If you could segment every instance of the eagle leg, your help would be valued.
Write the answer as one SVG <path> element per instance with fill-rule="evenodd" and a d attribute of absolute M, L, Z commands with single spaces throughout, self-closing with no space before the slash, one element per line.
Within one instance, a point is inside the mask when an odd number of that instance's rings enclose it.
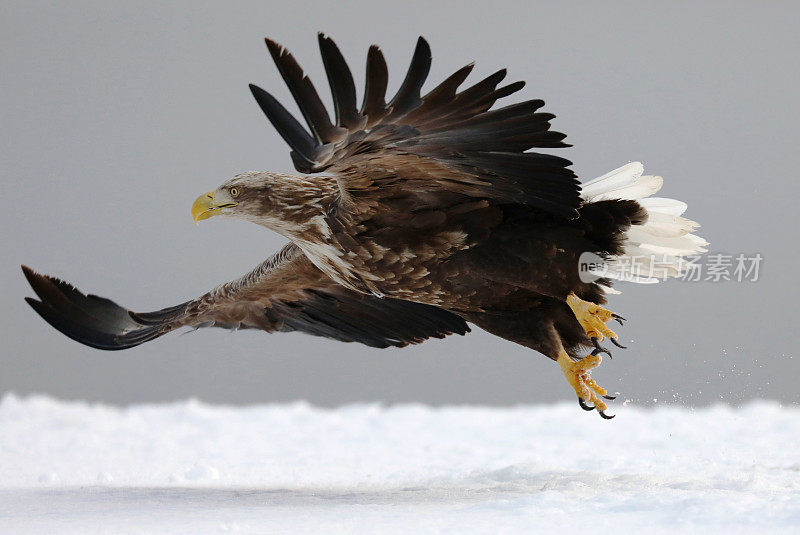
<path fill-rule="evenodd" d="M 624 318 L 596 304 L 580 299 L 574 294 L 570 294 L 567 298 L 567 303 L 570 307 L 586 333 L 588 337 L 602 340 L 606 337 L 610 339 L 614 345 L 623 348 L 617 341 L 618 335 L 605 324 L 612 319 L 616 320 L 622 325 Z"/>
<path fill-rule="evenodd" d="M 591 377 L 591 369 L 597 367 L 602 361 L 602 356 L 598 354 L 591 354 L 576 362 L 561 348 L 557 361 L 567 381 L 577 394 L 581 408 L 585 410 L 591 410 L 588 403 L 592 403 L 594 407 L 603 418 L 610 419 L 615 416 L 604 413 L 608 407 L 601 398 L 613 399 L 604 388 L 600 387 Z"/>

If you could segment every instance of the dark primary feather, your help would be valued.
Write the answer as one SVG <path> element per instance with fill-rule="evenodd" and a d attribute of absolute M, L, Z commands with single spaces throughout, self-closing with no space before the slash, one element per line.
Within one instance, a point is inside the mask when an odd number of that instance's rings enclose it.
<path fill-rule="evenodd" d="M 432 59 L 430 47 L 424 38 L 419 37 L 411 62 L 404 80 L 396 94 L 387 106 L 391 111 L 386 120 L 388 121 L 405 116 L 409 112 L 421 105 L 421 90 L 430 70 Z"/>
<path fill-rule="evenodd" d="M 70 285 L 58 279 L 38 274 L 23 265 L 23 271 L 28 281 L 40 300 L 26 297 L 26 302 L 49 324 L 67 336 L 81 343 L 98 349 L 115 350 L 130 348 L 162 335 L 160 325 L 143 325 L 136 322 L 129 316 L 126 310 L 107 299 L 92 295 L 86 296 Z"/>
<path fill-rule="evenodd" d="M 120 350 L 136 346 L 184 326 L 195 327 L 253 328 L 273 332 L 297 331 L 347 342 L 357 342 L 373 347 L 400 347 L 421 342 L 430 337 L 441 338 L 453 333 L 464 334 L 470 331 L 463 319 L 447 311 L 427 305 L 393 299 L 382 299 L 348 290 L 332 281 L 309 262 L 296 246 L 290 244 L 242 278 L 217 288 L 198 299 L 153 312 L 137 313 L 129 311 L 110 300 L 92 295 L 85 295 L 69 284 L 56 278 L 36 273 L 26 266 L 22 267 L 25 276 L 39 299 L 25 298 L 31 307 L 49 324 L 70 338 L 86 345 L 103 350 Z"/>
<path fill-rule="evenodd" d="M 392 189 L 419 192 L 424 189 L 458 193 L 473 198 L 489 198 L 498 203 L 523 204 L 567 219 L 576 217 L 580 202 L 579 185 L 567 159 L 518 158 L 531 149 L 566 147 L 564 134 L 550 130 L 553 114 L 536 112 L 544 103 L 539 99 L 491 110 L 495 102 L 522 89 L 524 81 L 501 86 L 507 70 L 502 69 L 459 92 L 473 65 L 462 67 L 424 96 L 420 93 L 431 67 L 431 53 L 427 42 L 420 36 L 407 72 L 395 96 L 386 103 L 388 72 L 383 55 L 376 46 L 369 47 L 365 90 L 361 110 L 355 111 L 355 93 L 351 72 L 331 38 L 320 35 L 320 48 L 334 102 L 336 125 L 332 124 L 315 89 L 293 57 L 277 43 L 267 40 L 270 52 L 313 134 L 314 147 L 308 147 L 303 128 L 282 116 L 288 112 L 275 101 L 259 93 L 256 97 L 261 107 L 294 151 L 292 157 L 298 170 L 307 173 L 324 171 L 333 172 L 344 191 L 353 196 L 370 195 L 377 189 L 390 185 Z"/>
<path fill-rule="evenodd" d="M 369 47 L 367 58 L 365 89 L 361 110 L 361 114 L 367 118 L 367 128 L 370 128 L 376 124 L 382 119 L 386 112 L 386 108 L 385 95 L 388 83 L 388 69 L 383 54 L 375 44 Z"/>
<path fill-rule="evenodd" d="M 506 68 L 498 71 L 457 94 L 453 95 L 449 100 L 436 107 L 430 107 L 422 117 L 418 119 L 419 124 L 424 126 L 424 130 L 429 130 L 457 124 L 467 118 L 473 118 L 476 114 L 488 110 L 498 98 L 493 98 L 498 84 L 504 79 L 507 73 Z"/>
<path fill-rule="evenodd" d="M 291 54 L 280 45 L 269 39 L 265 39 L 269 51 L 282 76 L 316 139 L 323 144 L 342 140 L 346 134 L 346 130 L 333 125 L 325 107 L 311 82 L 304 74 L 302 69 Z"/>
<path fill-rule="evenodd" d="M 250 90 L 262 110 L 276 129 L 293 150 L 292 154 L 297 168 L 309 171 L 313 170 L 314 161 L 316 157 L 317 147 L 315 140 L 285 108 L 269 93 L 257 86 L 250 84 Z"/>
<path fill-rule="evenodd" d="M 318 37 L 320 49 L 332 94 L 336 120 L 336 125 L 349 129 L 362 129 L 365 125 L 364 118 L 358 111 L 356 101 L 356 90 L 351 71 L 338 48 L 332 40 L 320 33 Z"/>
<path fill-rule="evenodd" d="M 406 114 L 403 118 L 403 123 L 422 125 L 422 122 L 418 119 L 428 115 L 431 109 L 441 110 L 443 105 L 450 102 L 455 98 L 457 90 L 470 74 L 474 67 L 474 63 L 470 63 L 455 72 L 424 96 L 420 105 L 415 109 Z"/>

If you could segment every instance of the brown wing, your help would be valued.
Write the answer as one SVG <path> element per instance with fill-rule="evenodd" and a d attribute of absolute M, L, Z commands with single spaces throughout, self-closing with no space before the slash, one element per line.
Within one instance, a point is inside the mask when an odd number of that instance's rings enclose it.
<path fill-rule="evenodd" d="M 545 104 L 540 100 L 530 100 L 490 111 L 496 101 L 520 90 L 525 84 L 520 82 L 498 87 L 506 74 L 505 68 L 462 91 L 457 91 L 472 69 L 472 64 L 463 67 L 424 96 L 420 93 L 431 64 L 430 48 L 423 38 L 419 38 L 408 72 L 396 95 L 387 103 L 385 97 L 388 75 L 386 63 L 378 47 L 370 47 L 367 59 L 365 94 L 360 108 L 356 108 L 356 93 L 351 72 L 334 42 L 320 33 L 319 44 L 333 98 L 335 117 L 332 121 L 313 85 L 290 53 L 273 41 L 266 39 L 269 51 L 310 129 L 306 130 L 269 93 L 254 85 L 249 86 L 261 108 L 292 149 L 291 155 L 297 170 L 308 173 L 327 171 L 337 176 L 344 193 L 355 197 L 378 190 L 400 190 L 419 194 L 443 192 L 502 203 L 521 204 L 569 218 L 575 217 L 580 202 L 579 185 L 567 159 L 528 151 L 532 148 L 566 147 L 563 134 L 549 129 L 554 115 L 537 111 Z"/>
<path fill-rule="evenodd" d="M 125 349 L 146 342 L 183 326 L 200 327 L 254 328 L 270 332 L 297 331 L 347 342 L 358 342 L 374 347 L 400 347 L 421 342 L 430 337 L 442 338 L 451 333 L 465 334 L 469 329 L 463 319 L 442 309 L 412 302 L 380 298 L 351 291 L 335 283 L 314 266 L 294 244 L 288 244 L 280 251 L 243 277 L 218 287 L 199 298 L 176 306 L 149 313 L 133 313 L 105 298 L 83 294 L 69 284 L 53 277 L 38 274 L 23 265 L 23 272 L 40 300 L 25 298 L 35 311 L 52 326 L 70 338 L 91 347 L 107 350 Z"/>

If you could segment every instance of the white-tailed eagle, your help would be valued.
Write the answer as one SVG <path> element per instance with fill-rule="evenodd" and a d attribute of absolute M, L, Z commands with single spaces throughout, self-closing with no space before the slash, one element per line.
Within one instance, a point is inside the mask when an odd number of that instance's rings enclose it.
<path fill-rule="evenodd" d="M 154 312 L 133 313 L 104 298 L 84 294 L 59 279 L 22 268 L 38 298 L 26 300 L 48 323 L 74 340 L 98 349 L 112 350 L 130 348 L 182 327 L 216 326 L 286 332 L 295 331 L 376 347 L 403 346 L 470 330 L 466 323 L 538 351 L 558 363 L 583 407 L 605 416 L 607 392 L 591 379 L 590 370 L 601 362 L 602 339 L 618 340 L 605 322 L 624 319 L 602 307 L 613 277 L 646 283 L 682 273 L 683 257 L 702 251 L 706 241 L 691 234 L 698 224 L 680 217 L 687 206 L 679 201 L 649 197 L 661 188 L 661 177 L 643 176 L 641 164 L 632 163 L 581 186 L 565 158 L 530 150 L 566 148 L 565 135 L 550 129 L 554 115 L 541 111 L 544 101 L 532 99 L 495 108 L 495 102 L 521 90 L 523 81 L 502 85 L 505 69 L 461 90 L 473 64 L 466 65 L 422 96 L 432 59 L 428 43 L 420 37 L 405 77 L 396 94 L 386 100 L 388 70 L 379 47 L 371 46 L 366 59 L 366 87 L 359 107 L 352 74 L 333 40 L 320 34 L 319 44 L 334 104 L 332 117 L 291 53 L 270 39 L 265 42 L 308 127 L 304 127 L 271 94 L 251 84 L 257 103 L 289 146 L 298 175 L 246 171 L 196 199 L 191 211 L 196 222 L 217 215 L 247 220 L 278 232 L 290 240 L 285 247 L 245 276 L 216 288 L 197 299 Z M 588 278 L 579 265 L 586 254 L 601 261 Z"/>

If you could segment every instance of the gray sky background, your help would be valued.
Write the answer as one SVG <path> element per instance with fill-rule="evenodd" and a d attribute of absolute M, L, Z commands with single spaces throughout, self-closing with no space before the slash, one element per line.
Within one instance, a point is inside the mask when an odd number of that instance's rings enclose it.
<path fill-rule="evenodd" d="M 287 148 L 258 109 L 246 86 L 251 81 L 271 90 L 287 105 L 292 102 L 261 41 L 267 35 L 290 47 L 327 99 L 327 85 L 316 46 L 316 31 L 323 30 L 337 41 L 361 86 L 366 49 L 372 42 L 382 45 L 390 68 L 390 91 L 398 86 L 418 35 L 426 35 L 433 49 L 432 84 L 471 60 L 478 62 L 473 80 L 507 66 L 510 79 L 529 82 L 517 99 L 541 97 L 574 148 L 562 151 L 585 181 L 632 160 L 643 160 L 647 172 L 665 176 L 663 195 L 685 200 L 713 251 L 764 255 L 758 283 L 670 283 L 651 286 L 624 284 L 610 307 L 630 320 L 620 333 L 631 349 L 619 351 L 594 374 L 602 384 L 639 403 L 677 400 L 690 404 L 768 397 L 795 404 L 800 363 L 794 352 L 798 321 L 797 174 L 800 167 L 797 53 L 800 4 L 785 2 L 606 2 L 576 3 L 484 2 L 481 7 L 462 2 L 290 2 L 44 3 L 4 1 L 0 10 L 2 211 L 0 390 L 121 403 L 198 397 L 213 402 L 242 403 L 304 399 L 323 405 L 360 401 L 509 404 L 574 398 L 557 367 L 539 354 L 481 332 L 401 350 L 378 350 L 296 334 L 230 333 L 215 329 L 165 337 L 131 350 L 108 354 L 79 345 L 47 326 L 22 300 L 31 293 L 18 267 L 21 262 L 140 311 L 175 304 L 247 271 L 283 244 L 278 235 L 241 221 L 211 220 L 196 228 L 188 212 L 194 198 L 238 172 L 256 169 L 292 171 Z"/>

